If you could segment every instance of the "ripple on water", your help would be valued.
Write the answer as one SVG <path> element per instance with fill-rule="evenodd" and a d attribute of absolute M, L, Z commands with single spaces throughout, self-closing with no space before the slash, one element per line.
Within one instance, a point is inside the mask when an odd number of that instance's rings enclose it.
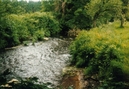
<path fill-rule="evenodd" d="M 68 61 L 70 56 L 69 53 L 68 48 L 69 42 L 65 40 L 57 39 L 59 38 L 55 38 L 44 42 L 35 43 L 35 46 L 29 45 L 31 46 L 19 46 L 21 47 L 14 49 L 16 50 L 8 50 L 0 55 L 0 60 L 5 60 L 5 62 L 2 62 L 0 69 L 2 69 L 3 64 L 9 66 L 13 74 L 8 77 L 14 77 L 19 76 L 24 78 L 25 77 L 38 77 L 40 82 L 49 82 L 53 84 L 58 84 L 58 80 L 60 80 L 59 76 L 61 75 L 61 70 L 66 66 L 66 62 Z"/>

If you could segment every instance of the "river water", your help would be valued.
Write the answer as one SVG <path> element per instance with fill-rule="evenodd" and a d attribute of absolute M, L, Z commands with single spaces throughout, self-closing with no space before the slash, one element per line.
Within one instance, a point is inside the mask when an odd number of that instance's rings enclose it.
<path fill-rule="evenodd" d="M 29 77 L 35 77 L 39 78 L 39 82 L 43 82 L 45 83 L 49 82 L 55 85 L 58 85 L 59 81 L 60 79 L 61 81 L 61 72 L 62 70 L 68 63 L 70 56 L 69 52 L 68 47 L 70 43 L 70 41 L 66 40 L 64 40 L 56 38 L 51 38 L 47 41 L 46 41 L 35 43 L 35 45 L 32 45 L 30 42 L 29 46 L 20 46 L 13 49 L 7 50 L 6 51 L 1 53 L 0 56 L 0 62 L 1 60 L 0 67 L 0 71 L 2 71 L 7 68 L 9 68 L 12 74 L 7 76 L 8 79 L 20 77 L 24 78 Z"/>

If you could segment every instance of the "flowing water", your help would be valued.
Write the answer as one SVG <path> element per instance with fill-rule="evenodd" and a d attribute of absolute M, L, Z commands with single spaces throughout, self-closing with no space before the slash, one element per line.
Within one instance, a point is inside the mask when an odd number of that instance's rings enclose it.
<path fill-rule="evenodd" d="M 35 45 L 30 44 L 29 46 L 20 46 L 16 48 L 10 50 L 6 50 L 6 51 L 1 53 L 0 56 L 0 62 L 1 60 L 0 67 L 0 71 L 2 71 L 7 68 L 9 68 L 12 73 L 11 75 L 7 76 L 10 80 L 12 78 L 23 77 L 21 78 L 30 77 L 38 77 L 40 82 L 45 82 L 43 83 L 49 82 L 55 85 L 57 85 L 59 81 L 61 78 L 61 73 L 62 69 L 66 66 L 68 61 L 69 61 L 70 56 L 69 52 L 68 47 L 70 43 L 70 41 L 66 40 L 64 40 L 56 38 L 51 38 L 47 41 L 35 43 Z"/>

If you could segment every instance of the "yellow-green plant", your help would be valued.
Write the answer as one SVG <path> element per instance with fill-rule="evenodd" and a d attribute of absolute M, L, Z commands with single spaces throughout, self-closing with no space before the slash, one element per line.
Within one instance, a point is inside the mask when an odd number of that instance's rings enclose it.
<path fill-rule="evenodd" d="M 104 27 L 95 28 L 89 31 L 83 31 L 76 37 L 75 41 L 71 44 L 70 48 L 72 57 L 71 63 L 72 65 L 76 65 L 78 67 L 82 67 L 86 69 L 85 73 L 88 74 L 97 74 L 100 81 L 101 80 L 109 84 L 112 84 L 108 82 L 111 81 L 109 82 L 113 81 L 122 82 L 126 80 L 127 81 L 129 80 L 128 75 L 129 77 L 129 71 L 127 71 L 129 68 L 129 55 L 128 57 L 129 51 L 128 52 L 129 46 L 128 47 L 129 40 L 129 32 L 126 28 L 126 25 L 125 28 L 117 28 L 114 26 L 116 23 L 111 24 L 113 25 L 103 26 Z M 110 30 L 109 28 L 110 28 L 112 29 Z M 108 26 L 112 26 L 110 27 Z"/>

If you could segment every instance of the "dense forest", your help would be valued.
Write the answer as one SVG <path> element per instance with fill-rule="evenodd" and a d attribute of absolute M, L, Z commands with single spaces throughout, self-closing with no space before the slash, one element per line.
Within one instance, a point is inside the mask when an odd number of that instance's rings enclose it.
<path fill-rule="evenodd" d="M 75 38 L 73 42 L 70 47 L 70 54 L 72 55 L 71 64 L 72 65 L 80 68 L 84 68 L 85 74 L 90 76 L 94 75 L 98 76 L 96 80 L 101 81 L 100 86 L 96 89 L 128 89 L 129 85 L 129 55 L 128 57 L 129 51 L 128 52 L 129 46 L 128 47 L 129 40 L 129 30 L 128 32 L 129 25 L 128 20 L 129 22 L 129 0 L 44 0 L 37 2 L 30 1 L 28 2 L 24 0 L 0 0 L 0 49 L 2 50 L 8 47 L 12 47 L 21 44 L 26 44 L 26 41 L 30 41 L 34 43 L 38 41 L 43 41 L 45 37 L 70 37 Z M 35 87 L 29 87 L 29 89 L 47 89 L 46 86 L 35 85 Z M 21 85 L 18 86 L 11 89 L 22 89 L 17 87 Z M 33 84 L 30 80 L 27 85 Z M 25 84 L 22 85 L 25 86 Z M 88 88 L 91 89 L 93 88 Z"/>

